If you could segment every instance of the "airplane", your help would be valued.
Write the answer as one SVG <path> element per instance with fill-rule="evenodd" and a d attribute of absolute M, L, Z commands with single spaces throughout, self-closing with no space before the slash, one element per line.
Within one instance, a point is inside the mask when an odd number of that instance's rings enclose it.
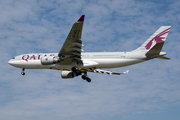
<path fill-rule="evenodd" d="M 62 70 L 61 76 L 63 79 L 72 78 L 76 77 L 81 75 L 82 79 L 88 81 L 86 82 L 91 82 L 91 79 L 88 77 L 87 72 L 102 73 L 102 74 L 115 75 L 127 74 L 128 70 L 124 72 L 115 72 L 104 70 L 103 69 L 115 68 L 127 66 L 147 61 L 156 58 L 169 60 L 171 58 L 165 57 L 166 53 L 167 52 L 161 52 L 163 46 L 168 34 L 171 27 L 172 26 L 162 26 L 148 39 L 144 42 L 141 46 L 134 50 L 129 52 L 82 52 L 82 46 L 83 46 L 81 38 L 82 31 L 85 15 L 82 15 L 73 25 L 62 47 L 59 52 L 60 53 L 42 53 L 24 54 L 16 56 L 10 60 L 9 61 L 8 63 L 13 66 L 18 68 L 22 68 L 22 70 L 21 74 L 25 76 L 25 69 L 47 69 Z"/>

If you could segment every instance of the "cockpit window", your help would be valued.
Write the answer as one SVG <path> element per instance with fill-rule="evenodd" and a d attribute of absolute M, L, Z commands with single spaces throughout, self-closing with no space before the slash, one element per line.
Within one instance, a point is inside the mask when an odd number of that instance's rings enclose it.
<path fill-rule="evenodd" d="M 15 59 L 15 57 L 11 58 L 14 59 Z"/>

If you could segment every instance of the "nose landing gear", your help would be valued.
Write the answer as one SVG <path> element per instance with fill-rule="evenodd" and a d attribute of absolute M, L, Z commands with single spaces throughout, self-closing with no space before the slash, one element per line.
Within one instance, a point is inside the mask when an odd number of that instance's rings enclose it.
<path fill-rule="evenodd" d="M 25 75 L 25 71 L 24 73 L 25 69 L 26 68 L 22 68 L 22 70 L 21 75 Z"/>

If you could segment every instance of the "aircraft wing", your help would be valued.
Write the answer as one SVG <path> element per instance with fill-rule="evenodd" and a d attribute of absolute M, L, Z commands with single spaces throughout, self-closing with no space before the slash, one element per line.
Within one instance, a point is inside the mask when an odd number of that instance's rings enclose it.
<path fill-rule="evenodd" d="M 72 62 L 72 60 L 76 60 L 81 63 L 82 63 L 81 58 L 81 53 L 82 41 L 80 40 L 81 38 L 82 31 L 84 19 L 85 17 L 85 15 L 82 15 L 78 20 L 78 21 L 74 23 L 64 43 L 60 51 L 59 52 L 58 56 L 62 57 L 66 56 L 65 57 L 64 61 L 60 62 L 63 64 L 71 64 Z"/>
<path fill-rule="evenodd" d="M 105 74 L 112 75 L 117 75 L 126 74 L 130 71 L 128 70 L 122 73 L 109 71 L 98 69 L 96 69 L 92 72 Z"/>

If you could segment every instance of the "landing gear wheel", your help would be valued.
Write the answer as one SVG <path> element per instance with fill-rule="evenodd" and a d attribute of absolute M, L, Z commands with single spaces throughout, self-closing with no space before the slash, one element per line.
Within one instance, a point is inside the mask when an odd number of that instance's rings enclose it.
<path fill-rule="evenodd" d="M 87 77 L 84 75 L 83 74 L 81 78 L 84 80 L 86 80 Z"/>
<path fill-rule="evenodd" d="M 86 82 L 91 82 L 91 79 L 85 75 L 82 75 L 82 79 L 88 81 Z"/>
<path fill-rule="evenodd" d="M 91 79 L 87 77 L 86 80 L 87 82 L 91 82 Z"/>
<path fill-rule="evenodd" d="M 25 72 L 21 72 L 22 75 L 25 75 Z"/>

